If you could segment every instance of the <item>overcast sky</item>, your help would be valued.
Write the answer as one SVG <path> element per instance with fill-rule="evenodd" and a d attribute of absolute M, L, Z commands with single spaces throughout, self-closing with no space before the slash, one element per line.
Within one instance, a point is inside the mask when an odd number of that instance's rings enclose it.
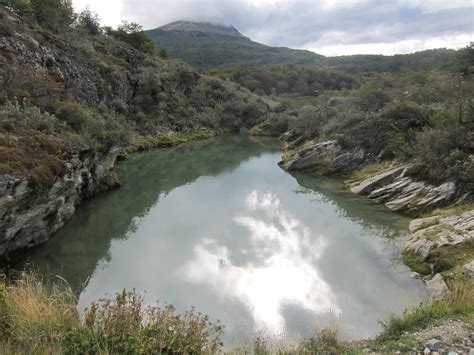
<path fill-rule="evenodd" d="M 178 20 L 205 21 L 233 25 L 243 34 L 258 42 L 270 45 L 306 49 L 325 55 L 368 54 L 385 54 L 408 53 L 420 50 L 435 48 L 458 48 L 474 41 L 474 0 L 72 0 L 76 9 L 81 10 L 88 6 L 98 14 L 104 24 L 115 26 L 123 20 L 138 22 L 146 28 L 154 28 Z"/>

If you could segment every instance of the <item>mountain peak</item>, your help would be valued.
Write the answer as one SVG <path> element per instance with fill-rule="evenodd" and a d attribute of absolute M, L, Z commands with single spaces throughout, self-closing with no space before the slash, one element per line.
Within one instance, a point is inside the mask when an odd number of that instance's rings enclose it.
<path fill-rule="evenodd" d="M 159 27 L 160 30 L 167 32 L 175 31 L 176 32 L 198 32 L 217 35 L 222 35 L 236 37 L 244 37 L 235 27 L 226 25 L 207 22 L 178 21 Z"/>

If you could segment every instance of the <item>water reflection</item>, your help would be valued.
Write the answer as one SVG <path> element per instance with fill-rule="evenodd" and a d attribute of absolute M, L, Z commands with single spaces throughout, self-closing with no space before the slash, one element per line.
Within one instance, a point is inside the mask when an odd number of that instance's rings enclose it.
<path fill-rule="evenodd" d="M 294 339 L 307 334 L 316 327 L 336 323 L 346 337 L 369 336 L 380 330 L 379 320 L 423 300 L 425 296 L 421 282 L 410 278 L 404 264 L 392 264 L 391 258 L 398 259 L 407 231 L 401 226 L 406 220 L 345 191 L 338 180 L 308 177 L 298 174 L 291 175 L 276 166 L 281 154 L 275 147 L 252 141 L 245 137 L 222 137 L 217 139 L 133 156 L 117 169 L 123 183 L 122 189 L 98 196 L 81 205 L 73 219 L 45 245 L 32 251 L 14 266 L 22 269 L 27 261 L 39 272 L 46 275 L 61 275 L 74 287 L 79 297 L 78 309 L 84 309 L 92 301 L 125 288 L 145 291 L 149 302 L 158 299 L 172 303 L 181 311 L 193 306 L 226 324 L 226 344 L 238 343 L 240 335 L 256 329 L 277 333 L 283 332 Z"/>
<path fill-rule="evenodd" d="M 265 330 L 273 334 L 286 333 L 285 320 L 283 314 L 284 306 L 289 304 L 296 305 L 315 314 L 323 314 L 327 313 L 340 314 L 341 310 L 335 303 L 334 296 L 328 284 L 323 278 L 317 268 L 317 262 L 325 247 L 323 237 L 312 235 L 309 229 L 282 206 L 281 201 L 271 192 L 264 193 L 253 190 L 246 198 L 246 215 L 235 217 L 234 222 L 248 229 L 249 249 L 240 251 L 245 254 L 252 253 L 252 261 L 244 264 L 239 264 L 233 261 L 229 249 L 214 240 L 206 239 L 194 247 L 194 258 L 183 267 L 183 275 L 187 280 L 208 285 L 222 298 L 232 297 L 243 303 L 251 312 L 256 330 Z"/>

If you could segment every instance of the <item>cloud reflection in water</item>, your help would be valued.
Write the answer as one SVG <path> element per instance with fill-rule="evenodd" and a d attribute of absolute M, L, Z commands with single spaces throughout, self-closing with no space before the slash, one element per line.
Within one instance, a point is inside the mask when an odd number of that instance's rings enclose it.
<path fill-rule="evenodd" d="M 326 246 L 322 237 L 312 235 L 310 230 L 283 208 L 281 202 L 274 194 L 258 192 L 254 190 L 245 198 L 245 209 L 247 216 L 238 216 L 234 218 L 235 223 L 244 227 L 249 232 L 244 236 L 249 238 L 251 253 L 255 255 L 250 263 L 238 264 L 232 261 L 233 253 L 245 253 L 245 250 L 229 250 L 226 246 L 218 245 L 215 240 L 205 239 L 194 248 L 194 258 L 184 265 L 181 275 L 191 282 L 209 285 L 220 297 L 237 299 L 247 306 L 253 318 L 256 329 L 263 329 L 278 334 L 285 332 L 285 320 L 282 313 L 286 304 L 297 305 L 318 315 L 328 314 L 339 315 L 341 311 L 330 288 L 317 269 L 317 262 Z"/>

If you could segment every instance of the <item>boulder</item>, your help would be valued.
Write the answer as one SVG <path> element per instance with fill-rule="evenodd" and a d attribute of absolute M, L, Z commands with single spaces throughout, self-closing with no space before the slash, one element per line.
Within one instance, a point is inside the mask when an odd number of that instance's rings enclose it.
<path fill-rule="evenodd" d="M 426 286 L 428 291 L 430 295 L 430 300 L 434 300 L 441 299 L 445 294 L 448 290 L 448 287 L 443 278 L 441 274 L 437 273 L 431 280 L 426 281 Z M 429 348 L 433 351 L 436 351 L 431 348 Z"/>
<path fill-rule="evenodd" d="M 466 263 L 463 267 L 463 273 L 473 284 L 474 282 L 474 260 L 469 261 L 471 262 Z"/>
<path fill-rule="evenodd" d="M 442 344 L 442 343 L 440 340 L 436 339 L 430 339 L 425 343 L 425 347 L 429 349 L 431 351 L 437 351 L 441 348 Z"/>

